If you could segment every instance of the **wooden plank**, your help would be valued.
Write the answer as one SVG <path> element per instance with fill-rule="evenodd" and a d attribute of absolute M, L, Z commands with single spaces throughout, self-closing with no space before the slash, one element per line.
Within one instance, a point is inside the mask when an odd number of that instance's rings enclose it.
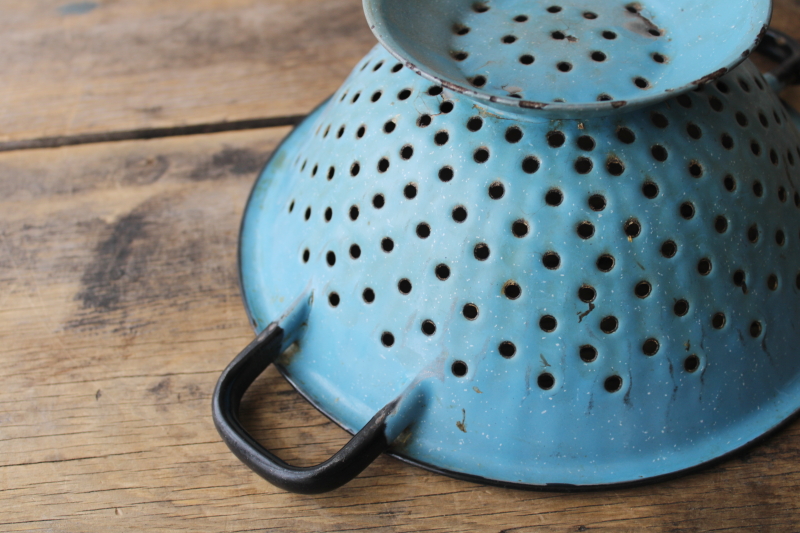
<path fill-rule="evenodd" d="M 95 0 L 32 0 L 3 3 L 0 25 L 0 141 L 67 136 L 122 130 L 134 130 L 236 121 L 245 119 L 282 117 L 304 114 L 337 89 L 352 67 L 376 42 L 366 24 L 359 0 Z"/>
<path fill-rule="evenodd" d="M 63 0 L 30 0 L 4 4 L 0 27 L 0 144 L 45 138 L 50 146 L 64 141 L 64 137 L 85 142 L 114 137 L 107 132 L 123 132 L 129 137 L 143 136 L 149 130 L 244 121 L 278 119 L 304 114 L 335 90 L 375 41 L 364 20 L 360 0 L 95 0 L 83 2 Z M 800 38 L 800 7 L 792 0 L 776 0 L 774 26 Z M 788 99 L 800 105 L 800 92 L 791 90 Z"/>
<path fill-rule="evenodd" d="M 220 371 L 252 337 L 238 293 L 235 252 L 240 215 L 256 172 L 287 128 L 0 154 L 0 474 L 0 529 L 4 531 L 399 531 L 505 531 L 519 533 L 539 531 L 798 531 L 800 472 L 800 423 L 796 423 L 746 454 L 694 475 L 642 488 L 574 494 L 512 491 L 461 482 L 382 457 L 345 488 L 320 496 L 291 495 L 274 488 L 239 463 L 220 440 L 210 418 L 210 395 Z M 271 369 L 254 384 L 245 400 L 245 423 L 259 440 L 289 461 L 307 465 L 326 458 L 347 440 L 347 435 L 311 408 Z"/>

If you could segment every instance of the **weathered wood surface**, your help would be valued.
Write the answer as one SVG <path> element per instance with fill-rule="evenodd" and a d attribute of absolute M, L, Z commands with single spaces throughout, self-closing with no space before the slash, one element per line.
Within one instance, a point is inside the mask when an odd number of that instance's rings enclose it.
<path fill-rule="evenodd" d="M 124 131 L 135 136 L 145 130 L 259 119 L 284 119 L 306 113 L 336 89 L 349 71 L 376 41 L 365 23 L 359 0 L 72 0 L 27 0 L 23 2 L 5 1 L 0 3 L 0 147 L 8 142 L 28 142 L 45 137 L 50 143 L 68 138 Z M 776 0 L 773 21 L 774 26 L 800 39 L 800 4 L 795 0 Z M 789 100 L 800 105 L 800 91 L 788 91 Z"/>
<path fill-rule="evenodd" d="M 0 4 L 0 141 L 28 139 L 224 122 L 305 114 L 336 89 L 353 66 L 376 42 L 365 22 L 360 0 L 119 0 L 41 0 L 7 1 Z"/>
<path fill-rule="evenodd" d="M 235 254 L 239 219 L 255 175 L 287 127 L 240 132 L 0 153 L 0 530 L 5 531 L 509 531 L 800 531 L 800 423 L 795 423 L 744 455 L 697 474 L 647 487 L 578 494 L 509 491 L 452 480 L 382 457 L 345 488 L 322 496 L 297 496 L 277 490 L 242 466 L 220 441 L 210 417 L 210 395 L 220 371 L 252 337 L 238 292 Z M 208 0 L 60 2 L 31 0 L 0 3 L 0 142 L 264 118 L 282 119 L 306 112 L 337 87 L 350 68 L 374 42 L 363 21 L 358 0 Z M 245 422 L 259 440 L 289 461 L 307 465 L 324 459 L 346 442 L 348 436 L 309 406 L 271 369 L 247 392 Z M 800 38 L 800 2 L 778 0 L 773 25 Z M 800 103 L 800 93 L 789 91 L 789 100 Z"/>
<path fill-rule="evenodd" d="M 698 474 L 648 487 L 583 494 L 519 492 L 459 482 L 383 457 L 345 488 L 319 497 L 292 495 L 273 488 L 237 461 L 218 437 L 210 417 L 210 395 L 220 371 L 252 337 L 238 293 L 235 253 L 239 218 L 257 170 L 287 128 L 0 154 L 0 504 L 1 531 L 356 531 L 686 531 L 733 530 L 792 531 L 800 527 L 800 424 L 795 424 L 745 455 Z M 346 441 L 347 435 L 308 406 L 272 369 L 248 393 L 245 419 L 257 438 L 286 459 L 306 465 L 326 458 Z"/>

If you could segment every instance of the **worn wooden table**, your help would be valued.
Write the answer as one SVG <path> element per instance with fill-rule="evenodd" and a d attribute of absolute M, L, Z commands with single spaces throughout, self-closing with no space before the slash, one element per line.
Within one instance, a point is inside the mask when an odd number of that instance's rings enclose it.
<path fill-rule="evenodd" d="M 238 462 L 219 439 L 210 417 L 210 395 L 220 371 L 252 337 L 238 291 L 235 253 L 240 215 L 256 173 L 291 125 L 337 87 L 351 68 L 374 43 L 357 0 L 102 0 L 92 1 L 0 1 L 0 340 L 0 530 L 5 531 L 318 531 L 616 531 L 800 530 L 800 423 L 794 423 L 748 453 L 697 474 L 648 487 L 581 494 L 518 492 L 456 481 L 383 457 L 344 489 L 314 497 L 287 494 L 270 486 Z M 246 424 L 259 439 L 289 461 L 307 464 L 324 459 L 349 437 L 308 405 L 271 369 L 249 390 L 244 407 Z M 800 2 L 779 0 L 773 25 L 800 38 Z M 797 93 L 788 92 L 787 99 L 800 104 Z"/>

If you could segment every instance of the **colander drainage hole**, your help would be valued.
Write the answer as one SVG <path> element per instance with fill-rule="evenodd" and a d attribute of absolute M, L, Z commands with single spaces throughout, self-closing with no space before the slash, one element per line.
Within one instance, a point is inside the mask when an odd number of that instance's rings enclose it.
<path fill-rule="evenodd" d="M 479 313 L 478 307 L 474 303 L 469 303 L 464 306 L 462 310 L 463 315 L 466 319 L 471 320 L 475 320 Z"/>
<path fill-rule="evenodd" d="M 453 33 L 460 36 L 466 35 L 470 31 L 470 27 L 460 24 L 455 24 L 452 29 Z"/>
<path fill-rule="evenodd" d="M 381 194 L 377 194 L 373 197 L 372 202 L 373 205 L 376 209 L 380 209 L 384 207 L 385 203 L 385 197 Z"/>
<path fill-rule="evenodd" d="M 726 149 L 726 150 L 730 150 L 733 146 L 733 137 L 732 137 L 726 133 L 723 133 L 721 138 L 720 136 L 720 142 L 722 143 L 722 147 Z"/>
<path fill-rule="evenodd" d="M 403 89 L 398 93 L 397 97 L 400 101 L 405 100 L 410 97 L 411 93 L 412 92 L 408 89 Z"/>
<path fill-rule="evenodd" d="M 760 336 L 762 331 L 762 326 L 760 322 L 758 321 L 753 321 L 750 326 L 749 330 L 750 334 L 753 338 L 756 338 Z"/>
<path fill-rule="evenodd" d="M 566 137 L 562 132 L 558 131 L 551 131 L 546 134 L 546 138 L 549 146 L 555 148 L 561 147 L 565 143 Z"/>
<path fill-rule="evenodd" d="M 746 287 L 746 273 L 742 270 L 738 270 L 734 272 L 732 280 L 735 286 L 742 287 L 745 293 L 747 292 Z"/>
<path fill-rule="evenodd" d="M 426 127 L 430 125 L 432 120 L 431 116 L 426 114 L 422 114 L 418 119 L 417 122 L 417 126 L 420 127 Z"/>
<path fill-rule="evenodd" d="M 496 200 L 502 198 L 505 191 L 504 186 L 501 182 L 497 181 L 492 183 L 489 187 L 488 191 L 489 197 Z"/>
<path fill-rule="evenodd" d="M 787 192 L 785 188 L 781 186 L 778 190 L 778 197 L 781 202 L 786 202 L 788 197 Z"/>
<path fill-rule="evenodd" d="M 359 174 L 360 170 L 360 165 L 357 161 L 351 165 L 350 171 L 351 175 L 351 176 L 355 177 Z"/>
<path fill-rule="evenodd" d="M 597 62 L 602 62 L 606 60 L 607 58 L 606 54 L 600 51 L 595 51 L 591 53 L 591 59 Z"/>
<path fill-rule="evenodd" d="M 446 114 L 450 113 L 454 108 L 454 106 L 453 102 L 449 101 L 443 101 L 440 106 L 439 109 L 441 113 Z"/>
<path fill-rule="evenodd" d="M 775 274 L 771 274 L 768 278 L 767 282 L 767 286 L 769 290 L 773 291 L 777 290 L 779 285 L 778 278 Z"/>
<path fill-rule="evenodd" d="M 430 96 L 437 96 L 441 94 L 443 90 L 441 86 L 435 85 L 429 88 L 427 92 Z"/>
<path fill-rule="evenodd" d="M 675 315 L 680 317 L 684 316 L 688 313 L 689 309 L 689 303 L 684 299 L 680 299 L 675 302 L 673 309 Z"/>
<path fill-rule="evenodd" d="M 595 149 L 596 144 L 595 140 L 591 137 L 587 135 L 583 135 L 578 137 L 576 141 L 577 146 L 582 150 L 587 151 L 591 151 Z"/>
<path fill-rule="evenodd" d="M 659 342 L 655 338 L 650 338 L 645 341 L 642 348 L 644 354 L 648 356 L 652 356 L 656 354 L 659 350 L 660 346 Z"/>
<path fill-rule="evenodd" d="M 434 139 L 435 144 L 439 146 L 443 146 L 448 142 L 449 138 L 449 134 L 446 130 L 441 130 L 435 134 Z"/>
<path fill-rule="evenodd" d="M 524 159 L 522 163 L 522 167 L 523 171 L 529 174 L 532 174 L 538 171 L 540 167 L 540 162 L 535 156 L 529 156 Z"/>
<path fill-rule="evenodd" d="M 408 200 L 415 198 L 417 194 L 417 185 L 414 183 L 410 183 L 405 186 L 404 191 L 404 195 Z"/>
<path fill-rule="evenodd" d="M 725 326 L 726 322 L 726 317 L 724 313 L 718 312 L 713 315 L 712 320 L 712 327 L 715 329 L 721 329 Z"/>
<path fill-rule="evenodd" d="M 454 176 L 454 172 L 452 168 L 448 166 L 440 168 L 438 175 L 439 179 L 443 182 L 449 182 Z"/>
<path fill-rule="evenodd" d="M 607 272 L 611 271 L 614 267 L 615 263 L 615 259 L 612 255 L 608 254 L 602 254 L 598 259 L 596 263 L 597 268 L 602 272 Z"/>
<path fill-rule="evenodd" d="M 617 318 L 613 316 L 606 316 L 601 320 L 600 327 L 603 332 L 607 334 L 610 334 L 614 332 L 618 329 L 619 323 Z"/>
<path fill-rule="evenodd" d="M 622 161 L 615 157 L 612 156 L 607 159 L 606 166 L 609 173 L 614 176 L 619 176 L 625 171 L 625 167 Z"/>
<path fill-rule="evenodd" d="M 745 127 L 747 126 L 749 122 L 746 116 L 741 112 L 737 112 L 735 116 L 737 122 L 740 126 Z"/>
<path fill-rule="evenodd" d="M 513 21 L 523 23 L 521 22 L 525 22 L 530 18 L 526 15 L 519 15 L 515 17 L 514 17 Z"/>
<path fill-rule="evenodd" d="M 688 168 L 690 175 L 695 178 L 700 178 L 703 174 L 703 168 L 700 163 L 696 161 L 692 161 Z"/>
<path fill-rule="evenodd" d="M 593 167 L 593 163 L 591 159 L 587 157 L 578 157 L 575 161 L 574 166 L 575 170 L 580 174 L 587 174 L 591 171 Z"/>
<path fill-rule="evenodd" d="M 396 123 L 392 120 L 390 120 L 385 123 L 383 127 L 383 131 L 388 134 L 392 133 L 395 129 L 396 127 Z"/>
<path fill-rule="evenodd" d="M 629 219 L 624 225 L 624 231 L 627 236 L 631 239 L 638 237 L 641 233 L 641 225 L 639 221 L 635 219 Z"/>
<path fill-rule="evenodd" d="M 395 340 L 394 335 L 390 332 L 384 332 L 381 336 L 381 341 L 383 345 L 387 347 L 391 347 L 394 344 Z"/>
<path fill-rule="evenodd" d="M 478 75 L 476 76 L 475 76 L 469 80 L 474 86 L 479 88 L 485 85 L 487 81 L 486 77 L 482 75 Z"/>
<path fill-rule="evenodd" d="M 387 171 L 390 165 L 389 160 L 386 158 L 381 158 L 378 163 L 377 168 L 380 173 L 383 173 Z"/>
<path fill-rule="evenodd" d="M 352 205 L 349 211 L 349 215 L 350 219 L 354 221 L 358 219 L 359 213 L 359 209 L 356 205 Z"/>
<path fill-rule="evenodd" d="M 642 192 L 645 197 L 649 199 L 653 199 L 657 197 L 659 193 L 659 188 L 657 184 L 653 182 L 649 181 L 643 184 L 642 188 Z"/>
<path fill-rule="evenodd" d="M 519 127 L 511 126 L 506 130 L 505 137 L 506 141 L 513 144 L 518 142 L 522 139 L 523 135 L 522 131 Z"/>
<path fill-rule="evenodd" d="M 763 186 L 760 181 L 755 181 L 752 188 L 753 192 L 756 197 L 762 197 L 764 192 L 763 190 Z"/>
<path fill-rule="evenodd" d="M 459 360 L 454 362 L 451 367 L 451 371 L 455 377 L 463 377 L 467 374 L 468 370 L 468 365 L 464 362 Z"/>
<path fill-rule="evenodd" d="M 452 58 L 456 61 L 462 61 L 466 59 L 469 55 L 468 53 L 462 50 L 451 50 L 450 54 Z"/>
<path fill-rule="evenodd" d="M 736 190 L 736 181 L 734 177 L 732 175 L 728 174 L 723 178 L 723 182 L 724 186 L 727 191 L 732 192 Z"/>
<path fill-rule="evenodd" d="M 325 221 L 328 222 L 332 219 L 332 210 L 329 206 L 325 211 L 324 214 Z"/>
<path fill-rule="evenodd" d="M 432 320 L 428 319 L 422 322 L 421 327 L 421 331 L 427 336 L 432 336 L 436 331 L 436 325 Z"/>
<path fill-rule="evenodd" d="M 783 231 L 778 229 L 775 235 L 776 244 L 782 247 L 785 243 L 785 235 Z"/>
<path fill-rule="evenodd" d="M 675 256 L 677 252 L 677 245 L 673 240 L 668 240 L 663 243 L 661 247 L 661 253 L 663 257 L 667 258 L 671 258 Z"/>
<path fill-rule="evenodd" d="M 617 131 L 617 136 L 620 141 L 626 144 L 630 144 L 635 143 L 636 137 L 633 131 L 626 127 L 620 127 Z"/>
<path fill-rule="evenodd" d="M 606 205 L 606 200 L 604 196 L 596 194 L 589 197 L 588 202 L 590 208 L 594 211 L 601 211 L 605 209 Z"/>
<path fill-rule="evenodd" d="M 578 224 L 577 229 L 577 233 L 581 239 L 588 239 L 592 237 L 595 233 L 595 229 L 592 223 L 588 221 L 583 221 Z"/>
<path fill-rule="evenodd" d="M 689 136 L 693 139 L 697 140 L 702 137 L 702 130 L 695 124 L 691 122 L 687 124 L 686 130 Z"/>
<path fill-rule="evenodd" d="M 370 288 L 367 288 L 363 291 L 362 296 L 363 300 L 367 303 L 372 303 L 375 299 L 375 295 L 374 291 Z"/>
<path fill-rule="evenodd" d="M 655 62 L 660 63 L 665 63 L 667 59 L 665 56 L 657 52 L 652 54 L 652 58 Z"/>
<path fill-rule="evenodd" d="M 693 104 L 691 99 L 688 95 L 684 94 L 677 96 L 676 100 L 679 104 L 680 105 L 685 108 L 691 108 Z"/>
<path fill-rule="evenodd" d="M 357 102 L 360 96 L 360 92 L 357 92 L 353 97 L 351 100 L 351 103 L 354 104 Z"/>
<path fill-rule="evenodd" d="M 723 110 L 723 104 L 721 100 L 714 96 L 710 96 L 709 99 L 709 104 L 712 109 L 717 112 L 719 112 Z"/>
<path fill-rule="evenodd" d="M 550 251 L 543 254 L 542 262 L 545 267 L 550 270 L 555 270 L 559 268 L 561 264 L 561 260 L 559 255 L 556 252 Z"/>
<path fill-rule="evenodd" d="M 478 243 L 474 248 L 474 257 L 480 261 L 484 261 L 488 259 L 490 255 L 490 250 L 488 245 L 484 243 Z"/>
<path fill-rule="evenodd" d="M 475 116 L 470 118 L 467 122 L 467 129 L 472 132 L 477 132 L 482 128 L 483 124 L 483 120 L 479 117 Z"/>
<path fill-rule="evenodd" d="M 388 253 L 392 251 L 394 247 L 394 243 L 392 239 L 387 237 L 382 239 L 381 243 L 381 247 L 383 251 Z"/>
<path fill-rule="evenodd" d="M 711 261 L 707 258 L 702 258 L 698 263 L 697 269 L 699 274 L 704 276 L 709 275 L 712 269 L 712 265 Z"/>
<path fill-rule="evenodd" d="M 430 226 L 424 222 L 417 225 L 416 232 L 417 236 L 422 239 L 426 239 L 430 236 L 431 230 Z"/>
<path fill-rule="evenodd" d="M 695 211 L 694 205 L 690 202 L 684 202 L 680 207 L 680 214 L 685 220 L 690 220 L 694 217 Z"/>
<path fill-rule="evenodd" d="M 406 146 L 403 146 L 400 152 L 401 158 L 404 160 L 410 160 L 413 155 L 414 151 L 413 146 L 409 145 L 404 145 Z"/>
<path fill-rule="evenodd" d="M 578 291 L 578 296 L 581 301 L 588 303 L 594 301 L 596 297 L 596 291 L 593 287 L 588 285 L 583 285 L 585 286 L 580 287 Z"/>
<path fill-rule="evenodd" d="M 377 72 L 383 65 L 384 63 L 383 61 L 379 61 L 373 68 L 373 72 Z"/>
<path fill-rule="evenodd" d="M 593 20 L 597 18 L 599 16 L 598 15 L 592 12 L 591 12 L 588 11 L 583 13 L 583 17 L 588 20 Z"/>
<path fill-rule="evenodd" d="M 356 136 L 358 139 L 362 139 L 366 132 L 366 126 L 362 125 L 357 129 Z"/>
<path fill-rule="evenodd" d="M 750 146 L 751 150 L 754 155 L 759 156 L 761 152 L 761 148 L 758 142 L 753 141 Z"/>
<path fill-rule="evenodd" d="M 332 251 L 328 251 L 326 255 L 326 259 L 327 263 L 331 267 L 335 265 L 336 259 L 335 253 Z"/>
<path fill-rule="evenodd" d="M 537 381 L 538 386 L 543 390 L 549 390 L 553 388 L 555 384 L 555 379 L 552 374 L 548 373 L 543 373 L 538 376 Z"/>
<path fill-rule="evenodd" d="M 307 248 L 303 251 L 302 258 L 303 263 L 307 263 L 309 260 L 310 256 L 310 252 Z"/>
<path fill-rule="evenodd" d="M 381 97 L 382 96 L 382 92 L 380 91 L 375 91 L 371 97 L 371 101 L 374 103 L 378 101 Z"/>
<path fill-rule="evenodd" d="M 398 283 L 398 288 L 399 292 L 405 295 L 409 294 L 410 293 L 412 289 L 412 285 L 409 279 L 403 278 Z"/>
<path fill-rule="evenodd" d="M 694 355 L 689 355 L 684 361 L 684 368 L 687 372 L 692 373 L 699 369 L 700 364 L 700 360 L 698 356 Z"/>
<path fill-rule="evenodd" d="M 293 200 L 292 200 L 289 206 L 288 211 L 290 213 L 292 213 L 293 210 L 295 205 L 295 201 Z"/>
<path fill-rule="evenodd" d="M 533 56 L 529 54 L 524 54 L 519 57 L 519 61 L 521 64 L 528 65 L 533 64 L 535 60 L 534 56 Z"/>
<path fill-rule="evenodd" d="M 404 66 L 400 63 L 398 63 L 394 65 L 394 66 L 391 70 L 392 73 L 396 73 L 400 71 L 403 67 Z"/>
<path fill-rule="evenodd" d="M 438 279 L 443 281 L 448 279 L 451 273 L 450 268 L 445 264 L 438 264 L 435 269 L 435 274 Z"/>
<path fill-rule="evenodd" d="M 554 206 L 559 206 L 563 201 L 563 193 L 558 189 L 551 189 L 546 193 L 545 198 L 547 205 Z"/>
<path fill-rule="evenodd" d="M 339 295 L 335 292 L 331 292 L 328 297 L 329 303 L 332 307 L 336 307 L 340 304 L 340 299 Z"/>
<path fill-rule="evenodd" d="M 460 223 L 464 222 L 467 218 L 467 209 L 463 206 L 458 206 L 453 209 L 452 213 L 452 217 L 455 222 Z"/>
<path fill-rule="evenodd" d="M 478 163 L 484 163 L 489 160 L 490 154 L 488 148 L 484 147 L 480 147 L 474 152 L 473 157 L 474 161 Z"/>
<path fill-rule="evenodd" d="M 663 162 L 667 160 L 668 156 L 668 151 L 663 146 L 656 144 L 651 147 L 651 154 L 656 161 Z"/>
<path fill-rule="evenodd" d="M 357 259 L 359 258 L 361 254 L 361 250 L 359 246 L 356 244 L 352 244 L 349 250 L 350 256 L 353 259 Z"/>
<path fill-rule="evenodd" d="M 636 296 L 643 299 L 648 297 L 652 291 L 652 287 L 650 283 L 646 281 L 640 281 L 635 287 L 634 291 Z"/>
<path fill-rule="evenodd" d="M 507 341 L 502 341 L 498 347 L 498 350 L 501 356 L 507 359 L 512 358 L 516 353 L 516 347 L 513 342 Z"/>
<path fill-rule="evenodd" d="M 508 299 L 513 300 L 518 299 L 521 294 L 521 288 L 516 282 L 512 281 L 507 281 L 503 288 L 503 293 Z"/>
<path fill-rule="evenodd" d="M 521 238 L 528 234 L 529 230 L 529 226 L 526 220 L 520 219 L 512 223 L 512 232 L 515 237 Z"/>
<path fill-rule="evenodd" d="M 618 392 L 622 387 L 623 382 L 621 377 L 616 375 L 612 375 L 614 376 L 607 377 L 604 382 L 604 387 L 607 392 L 612 393 Z"/>
<path fill-rule="evenodd" d="M 597 358 L 598 353 L 596 348 L 591 345 L 582 345 L 579 350 L 579 355 L 582 361 L 587 363 L 594 362 Z"/>
<path fill-rule="evenodd" d="M 310 218 L 311 214 L 311 207 L 307 207 L 304 217 L 307 222 Z"/>
<path fill-rule="evenodd" d="M 757 225 L 754 224 L 748 228 L 748 232 L 747 234 L 748 240 L 752 243 L 757 243 L 759 239 L 760 233 L 758 229 Z"/>
<path fill-rule="evenodd" d="M 668 127 L 669 123 L 668 119 L 662 114 L 654 111 L 651 115 L 651 120 L 654 125 L 659 128 L 663 129 Z"/>
<path fill-rule="evenodd" d="M 551 315 L 545 315 L 540 318 L 539 325 L 543 332 L 553 332 L 557 327 L 557 322 L 556 318 Z"/>
<path fill-rule="evenodd" d="M 608 40 L 613 40 L 617 38 L 617 34 L 615 32 L 606 30 L 608 31 L 602 31 L 602 37 Z"/>
<path fill-rule="evenodd" d="M 726 217 L 720 215 L 716 217 L 714 225 L 717 232 L 721 234 L 726 232 L 728 227 L 728 221 Z"/>

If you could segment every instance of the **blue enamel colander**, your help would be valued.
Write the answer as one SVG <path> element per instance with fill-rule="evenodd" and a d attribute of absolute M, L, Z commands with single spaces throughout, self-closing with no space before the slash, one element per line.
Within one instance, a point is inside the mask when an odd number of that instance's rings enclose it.
<path fill-rule="evenodd" d="M 656 2 L 651 6 L 613 2 L 365 2 L 369 21 L 381 42 L 360 62 L 341 88 L 288 136 L 261 173 L 248 201 L 240 236 L 241 285 L 247 310 L 259 335 L 223 372 L 214 395 L 214 420 L 223 439 L 243 462 L 275 485 L 297 492 L 324 492 L 347 482 L 384 451 L 417 465 L 463 479 L 522 488 L 593 488 L 650 481 L 694 469 L 746 446 L 782 424 L 800 407 L 800 246 L 800 137 L 794 112 L 782 104 L 776 92 L 797 76 L 797 45 L 774 33 L 767 34 L 761 49 L 782 65 L 764 77 L 746 58 L 769 16 L 768 2 L 687 3 Z M 320 411 L 356 436 L 330 460 L 311 468 L 291 467 L 254 441 L 236 418 L 246 388 L 271 362 Z"/>

